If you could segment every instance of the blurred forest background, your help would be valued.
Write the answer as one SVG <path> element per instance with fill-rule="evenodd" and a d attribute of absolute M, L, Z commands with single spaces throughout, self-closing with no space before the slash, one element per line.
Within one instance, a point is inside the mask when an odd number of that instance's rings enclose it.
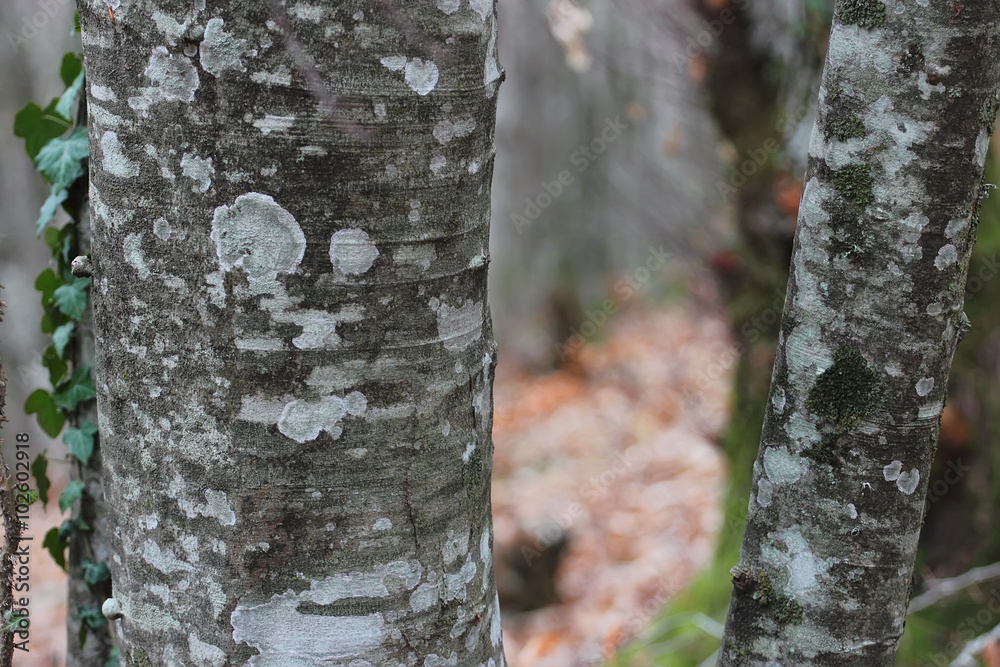
<path fill-rule="evenodd" d="M 491 306 L 501 353 L 496 384 L 494 500 L 498 576 L 508 660 L 513 667 L 604 664 L 688 666 L 713 665 L 731 589 L 729 569 L 736 561 L 766 398 L 808 145 L 833 0 L 500 0 L 500 59 L 508 74 L 499 98 L 492 229 Z M 914 587 L 937 602 L 910 615 L 899 666 L 947 665 L 967 640 L 999 624 L 1000 577 L 948 589 L 939 581 L 1000 560 L 1000 290 L 998 270 L 1000 200 L 985 201 L 965 307 L 973 326 L 954 363 Z M 21 408 L 27 395 L 48 381 L 39 359 L 47 343 L 37 327 L 42 311 L 32 283 L 50 257 L 33 226 L 46 189 L 11 130 L 15 113 L 31 100 L 44 104 L 62 90 L 57 66 L 63 52 L 80 48 L 71 34 L 73 7 L 69 0 L 8 0 L 0 6 L 0 86 L 0 202 L 0 277 L 8 307 L 0 348 L 10 381 L 7 440 L 16 432 L 30 431 L 34 449 L 62 457 L 63 444 L 45 437 Z M 65 579 L 49 557 L 33 546 L 32 654 L 21 665 L 61 665 L 67 639 L 63 628 Z M 30 532 L 38 537 L 64 519 L 50 502 L 47 514 L 34 507 Z M 995 145 L 987 169 L 987 182 L 1000 179 Z M 1000 667 L 1000 648 L 984 653 L 987 667 Z M 54 495 L 67 479 L 53 462 Z"/>

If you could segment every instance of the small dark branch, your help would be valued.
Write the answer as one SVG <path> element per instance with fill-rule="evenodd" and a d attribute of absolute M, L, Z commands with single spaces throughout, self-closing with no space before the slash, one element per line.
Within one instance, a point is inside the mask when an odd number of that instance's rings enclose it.
<path fill-rule="evenodd" d="M 6 612 L 13 610 L 13 585 L 14 559 L 18 549 L 21 536 L 21 527 L 17 517 L 16 504 L 16 490 L 13 486 L 9 469 L 3 459 L 2 450 L 3 439 L 0 437 L 0 513 L 3 519 L 4 533 L 3 546 L 0 552 L 0 615 L 4 628 L 0 633 L 0 667 L 13 667 L 14 633 L 7 629 Z M 0 429 L 7 420 L 4 410 L 6 399 L 6 377 L 0 364 Z M 0 322 L 2 322 L 6 304 L 0 299 Z"/>
<path fill-rule="evenodd" d="M 373 136 L 371 132 L 357 123 L 343 112 L 337 98 L 324 83 L 314 61 L 295 36 L 289 17 L 278 0 L 267 0 L 273 16 L 281 32 L 286 49 L 295 67 L 303 77 L 312 95 L 320 102 L 323 112 L 330 117 L 333 124 L 343 133 L 360 141 L 369 141 Z"/>

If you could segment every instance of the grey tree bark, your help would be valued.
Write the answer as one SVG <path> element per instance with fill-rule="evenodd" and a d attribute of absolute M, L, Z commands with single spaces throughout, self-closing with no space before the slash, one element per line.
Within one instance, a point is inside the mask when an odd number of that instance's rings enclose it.
<path fill-rule="evenodd" d="M 103 0 L 80 0 L 90 117 L 96 377 L 114 597 L 105 607 L 118 626 L 123 665 L 504 665 L 499 613 L 493 577 L 490 505 L 493 339 L 485 292 L 496 94 L 500 80 L 494 3 L 485 0 L 421 2 L 224 3 L 207 9 L 204 0 L 133 0 L 111 10 Z"/>
<path fill-rule="evenodd" d="M 996 116 L 1000 70 L 1000 6 L 995 2 L 972 5 L 841 0 L 837 1 L 801 203 L 784 314 L 739 564 L 733 570 L 734 590 L 719 660 L 719 665 L 892 665 L 903 629 L 929 469 L 932 463 L 952 356 L 969 323 L 962 310 L 968 263 L 975 237 L 988 137 Z"/>

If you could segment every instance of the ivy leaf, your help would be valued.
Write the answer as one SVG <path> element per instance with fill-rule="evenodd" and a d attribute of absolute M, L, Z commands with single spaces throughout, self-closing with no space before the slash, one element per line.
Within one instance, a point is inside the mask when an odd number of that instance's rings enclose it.
<path fill-rule="evenodd" d="M 71 379 L 60 389 L 59 388 L 53 397 L 55 405 L 69 412 L 75 411 L 79 403 L 96 398 L 96 388 L 89 367 L 80 367 L 75 369 Z"/>
<path fill-rule="evenodd" d="M 83 577 L 89 588 L 110 578 L 110 572 L 105 562 L 92 563 L 89 559 L 84 558 L 81 565 Z"/>
<path fill-rule="evenodd" d="M 60 510 L 64 512 L 72 506 L 74 502 L 80 499 L 85 488 L 84 482 L 77 480 L 72 480 L 66 487 L 60 496 L 59 501 Z"/>
<path fill-rule="evenodd" d="M 75 322 L 69 322 L 56 328 L 52 335 L 54 348 L 60 359 L 65 358 L 65 350 L 71 339 L 75 326 Z"/>
<path fill-rule="evenodd" d="M 43 204 L 39 211 L 39 216 L 36 222 L 36 236 L 41 234 L 45 227 L 55 216 L 59 207 L 68 197 L 68 190 L 64 188 L 57 191 L 54 187 Z"/>
<path fill-rule="evenodd" d="M 50 141 L 64 134 L 71 125 L 70 119 L 58 116 L 55 108 L 59 100 L 54 100 L 44 109 L 33 103 L 29 104 L 16 114 L 14 126 L 14 135 L 25 140 L 25 149 L 30 158 L 34 160 L 43 147 Z"/>
<path fill-rule="evenodd" d="M 50 552 L 53 559 L 59 567 L 66 571 L 65 550 L 69 542 L 60 537 L 60 529 L 53 527 L 46 534 L 42 543 L 42 547 Z"/>
<path fill-rule="evenodd" d="M 54 258 L 68 265 L 70 262 L 70 255 L 74 242 L 73 234 L 74 232 L 74 227 L 72 223 L 64 225 L 61 229 L 50 228 L 46 229 L 42 238 L 47 246 L 51 249 Z"/>
<path fill-rule="evenodd" d="M 63 522 L 59 528 L 59 538 L 64 541 L 68 541 L 74 535 L 81 532 L 89 531 L 90 527 L 80 518 L 72 519 L 73 520 L 68 519 Z"/>
<path fill-rule="evenodd" d="M 75 81 L 79 74 L 83 72 L 83 62 L 81 57 L 72 52 L 68 52 L 63 57 L 60 68 L 60 76 L 65 86 L 70 87 Z"/>
<path fill-rule="evenodd" d="M 35 159 L 35 166 L 52 185 L 53 193 L 69 186 L 80 176 L 84 174 L 82 162 L 89 154 L 89 143 L 86 127 L 77 128 L 68 138 L 57 137 L 51 140 L 40 150 Z"/>
<path fill-rule="evenodd" d="M 60 115 L 66 117 L 72 117 L 73 113 L 73 108 L 84 82 L 84 72 L 82 70 L 72 82 L 60 98 L 56 107 L 56 112 Z"/>
<path fill-rule="evenodd" d="M 116 646 L 114 646 L 109 654 L 109 658 L 103 667 L 120 667 L 120 657 L 119 648 Z"/>
<path fill-rule="evenodd" d="M 45 351 L 42 356 L 42 365 L 49 370 L 49 381 L 52 386 L 57 386 L 63 379 L 68 369 L 67 363 L 61 358 L 54 345 L 50 345 Z"/>
<path fill-rule="evenodd" d="M 45 433 L 54 438 L 59 434 L 65 423 L 65 416 L 59 409 L 53 396 L 44 389 L 39 389 L 30 394 L 25 404 L 25 414 L 36 414 L 39 424 Z"/>
<path fill-rule="evenodd" d="M 60 278 L 50 269 L 45 269 L 36 279 L 34 286 L 36 290 L 42 292 L 42 297 L 41 302 L 43 307 L 49 306 L 52 302 L 55 291 L 64 284 L 64 281 Z"/>
<path fill-rule="evenodd" d="M 83 422 L 79 428 L 72 428 L 67 430 L 63 437 L 63 441 L 69 448 L 69 452 L 78 459 L 80 460 L 83 465 L 87 465 L 93 452 L 95 444 L 95 436 L 98 432 L 98 427 L 92 422 L 88 420 Z"/>
<path fill-rule="evenodd" d="M 49 499 L 48 493 L 51 483 L 47 476 L 47 472 L 48 460 L 44 451 L 36 457 L 31 466 L 31 475 L 35 478 L 39 496 L 42 501 L 44 510 Z"/>
<path fill-rule="evenodd" d="M 106 619 L 101 611 L 99 607 L 92 607 L 80 606 L 77 611 L 77 615 L 81 622 L 81 626 L 78 637 L 81 650 L 85 644 L 88 630 L 93 631 L 99 630 L 106 623 Z"/>
<path fill-rule="evenodd" d="M 87 298 L 86 289 L 90 282 L 90 278 L 74 277 L 72 281 L 57 288 L 53 294 L 53 301 L 63 314 L 75 320 L 81 320 L 87 307 Z"/>

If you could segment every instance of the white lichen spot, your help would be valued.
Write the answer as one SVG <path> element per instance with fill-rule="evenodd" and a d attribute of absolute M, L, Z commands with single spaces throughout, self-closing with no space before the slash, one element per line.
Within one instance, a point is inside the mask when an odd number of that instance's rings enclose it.
<path fill-rule="evenodd" d="M 436 64 L 431 61 L 424 61 L 418 58 L 407 61 L 405 67 L 404 80 L 410 88 L 420 96 L 425 96 L 431 92 L 435 87 L 439 78 L 439 72 Z"/>
<path fill-rule="evenodd" d="M 952 239 L 962 230 L 967 226 L 968 222 L 965 218 L 961 218 L 950 220 L 946 227 L 945 232 L 945 236 L 950 239 Z"/>
<path fill-rule="evenodd" d="M 288 67 L 281 65 L 272 72 L 262 71 L 254 72 L 250 77 L 251 81 L 260 84 L 265 84 L 271 86 L 277 85 L 282 86 L 290 86 L 292 82 L 291 72 Z"/>
<path fill-rule="evenodd" d="M 766 447 L 763 458 L 764 468 L 768 478 L 772 483 L 778 484 L 795 482 L 800 478 L 806 468 L 807 463 L 802 457 L 789 453 L 786 447 Z"/>
<path fill-rule="evenodd" d="M 104 170 L 114 176 L 121 178 L 132 178 L 138 176 L 140 172 L 139 166 L 124 155 L 117 133 L 108 131 L 103 134 L 101 141 L 101 146 L 103 157 L 102 165 Z"/>
<path fill-rule="evenodd" d="M 886 481 L 894 481 L 899 478 L 902 467 L 902 462 L 898 460 L 894 460 L 889 464 L 883 467 L 883 476 Z"/>
<path fill-rule="evenodd" d="M 220 667 L 225 664 L 227 658 L 225 652 L 216 646 L 199 640 L 197 633 L 192 633 L 188 638 L 190 657 L 199 665 L 203 665 L 206 667 Z"/>
<path fill-rule="evenodd" d="M 243 72 L 247 70 L 239 59 L 247 49 L 247 42 L 224 30 L 224 20 L 220 18 L 212 18 L 207 23 L 202 41 L 200 45 L 202 67 L 217 78 L 226 70 L 232 70 Z"/>
<path fill-rule="evenodd" d="M 767 507 L 771 504 L 773 487 L 772 483 L 766 479 L 763 478 L 758 481 L 758 487 L 756 499 L 760 506 Z"/>
<path fill-rule="evenodd" d="M 923 397 L 927 396 L 933 389 L 935 382 L 934 377 L 927 377 L 921 379 L 916 383 L 915 388 L 917 395 Z"/>
<path fill-rule="evenodd" d="M 491 20 L 491 34 L 489 39 L 484 69 L 484 86 L 487 96 L 494 96 L 500 79 L 500 66 L 497 55 L 497 20 Z"/>
<path fill-rule="evenodd" d="M 267 114 L 262 118 L 258 119 L 253 122 L 253 126 L 260 130 L 262 134 L 267 135 L 273 132 L 279 133 L 286 132 L 294 125 L 295 116 L 279 116 Z"/>
<path fill-rule="evenodd" d="M 416 266 L 425 271 L 429 269 L 433 261 L 437 259 L 436 252 L 433 246 L 429 245 L 421 245 L 417 246 L 399 246 L 393 253 L 393 262 L 400 265 L 411 265 Z"/>
<path fill-rule="evenodd" d="M 942 304 L 938 302 L 935 302 L 928 305 L 925 312 L 929 315 L 935 316 L 939 315 L 943 312 L 943 308 Z"/>
<path fill-rule="evenodd" d="M 167 241 L 171 235 L 171 227 L 169 222 L 165 218 L 161 217 L 153 221 L 153 231 L 156 236 L 162 240 Z"/>
<path fill-rule="evenodd" d="M 467 170 L 469 174 L 476 174 L 479 170 L 480 166 L 478 160 L 473 159 L 469 163 Z"/>
<path fill-rule="evenodd" d="M 460 6 L 460 0 L 438 0 L 437 5 L 438 9 L 447 15 L 450 15 L 456 12 Z"/>
<path fill-rule="evenodd" d="M 435 176 L 439 176 L 446 166 L 447 162 L 445 157 L 441 155 L 434 155 L 430 161 L 430 170 Z"/>
<path fill-rule="evenodd" d="M 364 229 L 354 229 L 342 229 L 333 234 L 330 245 L 329 254 L 332 265 L 341 272 L 350 275 L 360 275 L 369 270 L 380 253 Z"/>
<path fill-rule="evenodd" d="M 165 46 L 156 46 L 152 53 L 144 74 L 153 83 L 155 87 L 142 89 L 140 95 L 128 99 L 130 107 L 145 114 L 151 104 L 163 101 L 172 102 L 193 102 L 200 82 L 196 69 L 188 57 L 171 55 Z"/>
<path fill-rule="evenodd" d="M 903 493 L 907 495 L 913 494 L 919 482 L 920 476 L 917 467 L 908 472 L 901 472 L 896 481 L 897 488 Z"/>
<path fill-rule="evenodd" d="M 927 71 L 921 71 L 918 75 L 918 79 L 917 84 L 922 96 L 923 100 L 929 100 L 932 93 L 944 93 L 946 90 L 945 84 L 939 82 L 939 83 L 932 85 L 929 83 Z"/>
<path fill-rule="evenodd" d="M 312 5 L 300 2 L 292 6 L 292 15 L 301 20 L 316 23 L 321 23 L 325 9 L 322 5 Z"/>
<path fill-rule="evenodd" d="M 90 85 L 90 94 L 94 99 L 105 102 L 110 102 L 117 101 L 117 96 L 113 89 L 100 85 Z"/>
<path fill-rule="evenodd" d="M 851 519 L 855 519 L 858 517 L 858 513 L 854 504 L 850 503 L 848 506 L 848 513 Z"/>
<path fill-rule="evenodd" d="M 463 453 L 462 457 L 463 463 L 467 464 L 469 463 L 474 452 L 475 452 L 476 446 L 474 442 L 468 442 L 466 448 Z"/>
<path fill-rule="evenodd" d="M 786 566 L 788 573 L 788 580 L 784 591 L 791 595 L 798 595 L 818 586 L 819 577 L 829 569 L 832 559 L 824 560 L 816 557 L 798 528 L 789 528 L 777 534 L 769 533 L 767 537 L 784 544 L 784 548 L 779 547 L 772 542 L 766 543 L 761 550 L 762 557 L 773 564 Z"/>
<path fill-rule="evenodd" d="M 428 610 L 437 603 L 439 596 L 439 585 L 427 583 L 423 583 L 411 594 L 409 602 L 411 609 L 415 612 L 422 612 Z"/>
<path fill-rule="evenodd" d="M 204 493 L 206 503 L 197 507 L 196 510 L 201 515 L 217 519 L 222 526 L 233 526 L 236 522 L 236 516 L 229 502 L 225 491 L 219 491 L 210 489 L 206 489 Z"/>
<path fill-rule="evenodd" d="M 446 349 L 450 351 L 462 351 L 481 337 L 484 319 L 483 302 L 478 302 L 467 299 L 462 306 L 455 307 L 442 303 L 436 298 L 432 298 L 429 305 L 432 309 L 436 311 L 439 336 Z"/>
<path fill-rule="evenodd" d="M 126 236 L 123 244 L 124 248 L 124 255 L 126 262 L 136 270 L 140 279 L 144 280 L 149 277 L 151 273 L 146 263 L 141 247 L 141 234 L 130 234 Z"/>
<path fill-rule="evenodd" d="M 194 567 L 190 564 L 179 559 L 170 549 L 162 550 L 159 545 L 152 541 L 147 539 L 144 546 L 143 559 L 148 563 L 165 574 L 170 574 L 177 571 L 183 571 L 190 572 L 194 571 Z"/>
<path fill-rule="evenodd" d="M 500 645 L 502 638 L 502 634 L 499 599 L 496 595 L 491 616 L 490 629 L 491 643 L 494 648 Z"/>
<path fill-rule="evenodd" d="M 314 400 L 297 399 L 286 404 L 277 423 L 279 432 L 301 444 L 317 439 L 321 431 L 327 431 L 333 439 L 338 439 L 343 429 L 337 424 L 348 413 L 343 399 L 336 396 L 329 396 Z"/>
<path fill-rule="evenodd" d="M 380 63 L 387 69 L 391 71 L 401 71 L 405 68 L 407 60 L 405 56 L 401 55 L 395 55 L 393 56 L 387 56 L 380 59 Z"/>
<path fill-rule="evenodd" d="M 774 390 L 771 402 L 776 414 L 781 414 L 784 410 L 786 399 L 784 389 L 779 386 Z"/>
<path fill-rule="evenodd" d="M 367 399 L 361 392 L 353 391 L 344 398 L 345 406 L 348 414 L 355 416 L 360 416 L 365 414 L 367 410 Z"/>
<path fill-rule="evenodd" d="M 212 177 L 215 173 L 212 158 L 203 159 L 193 154 L 185 153 L 181 161 L 182 172 L 184 176 L 190 178 L 195 181 L 196 185 L 193 191 L 204 193 L 210 188 Z"/>
<path fill-rule="evenodd" d="M 213 217 L 211 237 L 215 243 L 221 267 L 227 272 L 236 267 L 242 267 L 252 278 L 275 278 L 278 273 L 292 273 L 304 257 L 306 242 L 304 234 L 292 215 L 267 195 L 252 192 L 238 197 L 232 207 L 224 205 L 216 208 Z"/>
<path fill-rule="evenodd" d="M 375 103 L 373 106 L 373 110 L 375 118 L 378 122 L 384 122 L 387 118 L 387 112 L 385 103 Z"/>
<path fill-rule="evenodd" d="M 484 22 L 490 15 L 491 17 L 493 10 L 493 4 L 492 0 L 470 0 L 470 6 L 481 18 Z"/>
<path fill-rule="evenodd" d="M 475 129 L 476 125 L 474 119 L 470 117 L 469 118 L 453 121 L 446 119 L 439 121 L 435 126 L 432 133 L 436 140 L 442 145 L 446 144 L 454 138 L 460 138 L 470 135 Z"/>
<path fill-rule="evenodd" d="M 392 529 L 392 523 L 390 519 L 386 518 L 380 518 L 375 521 L 372 527 L 373 530 L 378 531 L 384 531 Z"/>
<path fill-rule="evenodd" d="M 958 258 L 957 249 L 953 244 L 947 244 L 940 248 L 940 249 L 934 263 L 937 269 L 942 270 L 956 262 Z"/>

